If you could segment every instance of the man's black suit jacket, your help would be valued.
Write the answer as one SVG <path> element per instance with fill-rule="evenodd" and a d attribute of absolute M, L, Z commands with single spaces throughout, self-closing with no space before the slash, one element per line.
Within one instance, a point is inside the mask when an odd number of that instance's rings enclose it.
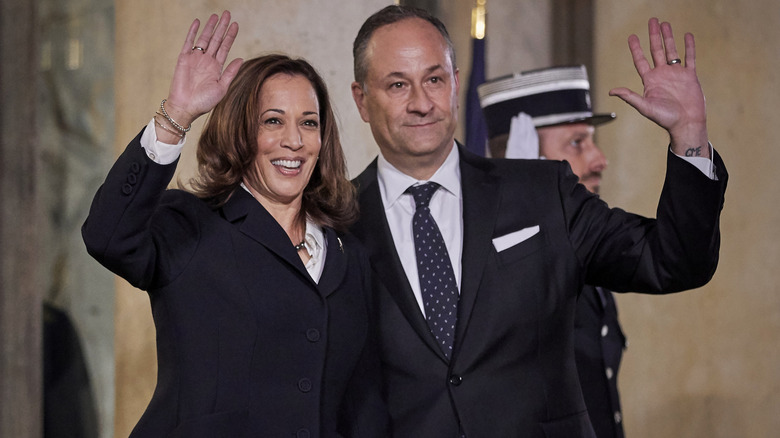
<path fill-rule="evenodd" d="M 378 360 L 370 361 L 374 343 L 369 342 L 369 268 L 365 254 L 354 237 L 338 236 L 332 229 L 325 229 L 328 250 L 320 282 L 314 283 L 281 226 L 247 191 L 238 189 L 224 206 L 214 209 L 188 192 L 166 189 L 176 165 L 159 165 L 149 160 L 140 145 L 140 133 L 115 163 L 95 198 L 82 231 L 88 251 L 107 268 L 149 293 L 157 335 L 158 379 L 153 398 L 131 436 L 146 437 L 270 437 L 293 436 L 322 437 L 382 437 L 385 413 L 379 390 Z"/>
<path fill-rule="evenodd" d="M 385 390 L 395 436 L 407 438 L 457 437 L 464 433 L 467 438 L 522 437 L 552 437 L 571 438 L 593 436 L 575 368 L 573 327 L 576 298 L 584 283 L 602 285 L 616 291 L 666 293 L 698 287 L 710 280 L 717 264 L 719 245 L 719 219 L 727 178 L 722 160 L 715 156 L 719 179 L 713 182 L 693 166 L 670 154 L 665 185 L 655 220 L 612 209 L 578 183 L 567 163 L 535 160 L 499 160 L 477 157 L 458 145 L 462 186 L 463 224 L 462 282 L 454 349 L 450 362 L 443 356 L 427 326 L 404 273 L 389 230 L 377 182 L 376 160 L 353 181 L 358 187 L 362 219 L 351 229 L 368 249 L 380 314 L 378 324 Z M 538 224 L 540 231 L 527 240 L 497 253 L 491 239 Z"/>

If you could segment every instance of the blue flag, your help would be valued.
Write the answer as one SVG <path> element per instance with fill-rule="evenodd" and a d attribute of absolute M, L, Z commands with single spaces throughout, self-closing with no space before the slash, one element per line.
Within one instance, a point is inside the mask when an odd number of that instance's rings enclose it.
<path fill-rule="evenodd" d="M 472 66 L 468 86 L 466 102 L 466 148 L 472 152 L 481 156 L 485 156 L 487 137 L 487 130 L 486 125 L 479 101 L 477 90 L 477 86 L 485 82 L 485 45 L 486 39 L 478 39 L 472 38 Z"/>

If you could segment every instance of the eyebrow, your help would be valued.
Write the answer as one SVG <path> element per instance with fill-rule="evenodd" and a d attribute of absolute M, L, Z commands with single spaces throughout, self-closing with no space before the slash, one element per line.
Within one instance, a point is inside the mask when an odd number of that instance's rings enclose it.
<path fill-rule="evenodd" d="M 261 116 L 264 115 L 269 112 L 276 112 L 281 114 L 285 114 L 287 113 L 283 110 L 274 108 L 269 108 L 261 113 Z M 319 116 L 318 112 L 316 111 L 305 111 L 304 110 L 303 115 L 315 115 Z"/>

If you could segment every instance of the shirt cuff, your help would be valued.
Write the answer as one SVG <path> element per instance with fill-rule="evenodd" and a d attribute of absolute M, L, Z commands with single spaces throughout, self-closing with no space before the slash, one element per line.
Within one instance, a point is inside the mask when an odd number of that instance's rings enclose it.
<path fill-rule="evenodd" d="M 713 146 L 709 141 L 708 143 L 710 155 L 710 158 L 704 157 L 690 157 L 682 156 L 677 154 L 672 151 L 673 154 L 682 159 L 688 162 L 694 166 L 702 172 L 706 176 L 710 179 L 716 181 L 718 180 L 716 172 L 716 169 L 711 157 L 713 156 Z"/>
<path fill-rule="evenodd" d="M 156 163 L 163 165 L 171 164 L 178 159 L 185 143 L 184 137 L 175 145 L 164 143 L 157 140 L 155 122 L 153 118 L 147 126 L 142 135 L 140 142 L 146 153 L 149 158 Z"/>

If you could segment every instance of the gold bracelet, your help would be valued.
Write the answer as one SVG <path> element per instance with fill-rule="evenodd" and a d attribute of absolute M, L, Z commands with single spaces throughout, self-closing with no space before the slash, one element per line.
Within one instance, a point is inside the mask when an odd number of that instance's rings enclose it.
<path fill-rule="evenodd" d="M 156 114 L 153 118 L 155 123 L 165 131 L 177 136 L 181 139 L 183 139 L 185 135 L 184 133 L 177 132 L 165 126 L 156 119 L 158 113 L 156 113 Z"/>
<path fill-rule="evenodd" d="M 169 122 L 170 122 L 173 127 L 179 131 L 183 133 L 187 133 L 191 128 L 191 124 L 185 128 L 181 125 L 172 119 L 164 108 L 164 103 L 168 100 L 164 98 L 161 102 L 160 106 L 162 113 L 161 115 Z"/>

